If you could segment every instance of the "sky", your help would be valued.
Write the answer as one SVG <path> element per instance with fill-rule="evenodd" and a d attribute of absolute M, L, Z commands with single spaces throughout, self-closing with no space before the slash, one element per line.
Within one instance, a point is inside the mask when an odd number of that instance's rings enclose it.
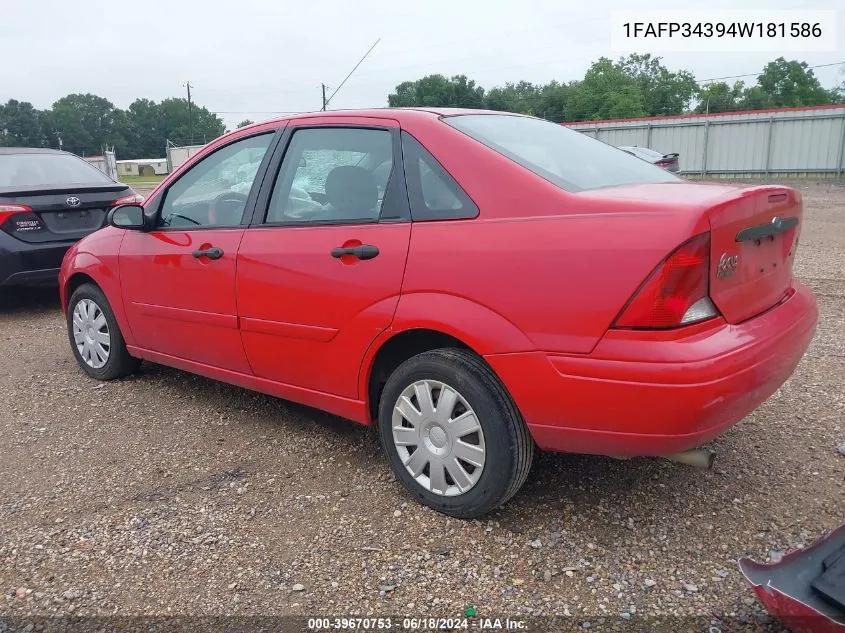
<path fill-rule="evenodd" d="M 94 92 L 124 109 L 138 96 L 158 100 L 186 95 L 185 83 L 191 81 L 193 100 L 218 114 L 230 129 L 243 119 L 265 120 L 290 112 L 319 110 L 321 103 L 321 82 L 329 85 L 329 95 L 377 39 L 379 43 L 330 103 L 330 109 L 387 106 L 387 96 L 398 83 L 432 73 L 465 74 L 486 88 L 522 79 L 541 83 L 581 79 L 590 63 L 602 56 L 619 57 L 611 48 L 610 22 L 613 11 L 701 8 L 701 3 L 688 0 L 638 2 L 619 0 L 570 1 L 566 0 L 358 0 L 345 2 L 334 0 L 0 0 L 0 103 L 13 98 L 47 109 L 59 97 L 75 92 Z M 669 68 L 690 70 L 699 80 L 757 72 L 780 53 L 659 53 Z M 814 71 L 828 89 L 845 80 L 845 8 L 837 13 L 838 35 L 836 51 L 785 54 L 814 65 L 844 62 Z M 742 9 L 838 9 L 842 0 L 744 0 Z M 710 0 L 707 8 L 735 8 L 740 3 Z"/>

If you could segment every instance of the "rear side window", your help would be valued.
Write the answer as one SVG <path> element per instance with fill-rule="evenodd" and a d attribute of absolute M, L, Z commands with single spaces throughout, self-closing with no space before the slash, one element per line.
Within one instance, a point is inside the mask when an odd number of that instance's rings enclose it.
<path fill-rule="evenodd" d="M 680 182 L 680 178 L 659 167 L 650 164 L 624 151 L 561 125 L 530 117 L 514 115 L 474 114 L 444 117 L 443 121 L 561 188 L 571 192 L 630 184 Z"/>
<path fill-rule="evenodd" d="M 97 184 L 114 183 L 105 174 L 82 159 L 74 155 L 68 154 L 36 153 L 0 154 L 0 187 L 21 186 L 37 186 L 61 184 Z"/>
<path fill-rule="evenodd" d="M 402 138 L 404 165 L 413 221 L 447 220 L 475 218 L 479 212 L 475 204 L 457 183 L 431 154 L 410 134 L 403 132 Z"/>

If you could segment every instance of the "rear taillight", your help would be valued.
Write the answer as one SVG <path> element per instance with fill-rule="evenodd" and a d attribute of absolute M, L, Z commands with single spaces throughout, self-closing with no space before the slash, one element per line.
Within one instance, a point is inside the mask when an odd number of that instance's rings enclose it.
<path fill-rule="evenodd" d="M 20 213 L 24 213 L 31 212 L 31 208 L 27 206 L 23 205 L 0 204 L 0 225 L 13 215 Z"/>
<path fill-rule="evenodd" d="M 666 161 L 658 161 L 655 165 L 662 167 L 667 167 L 671 165 L 673 161 L 669 160 L 664 160 Z"/>
<path fill-rule="evenodd" d="M 143 196 L 134 192 L 130 195 L 125 196 L 113 201 L 110 206 L 117 206 L 127 204 L 142 204 L 145 200 L 144 196 Z"/>
<path fill-rule="evenodd" d="M 665 329 L 687 325 L 715 317 L 718 313 L 709 297 L 709 262 L 710 240 L 709 233 L 703 233 L 687 241 L 670 254 L 649 276 L 635 293 L 613 324 L 614 328 Z"/>

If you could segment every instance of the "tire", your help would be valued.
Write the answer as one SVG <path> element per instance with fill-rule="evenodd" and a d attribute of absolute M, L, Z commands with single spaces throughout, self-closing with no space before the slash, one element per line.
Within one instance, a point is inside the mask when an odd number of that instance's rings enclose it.
<path fill-rule="evenodd" d="M 108 301 L 98 286 L 87 283 L 78 287 L 72 294 L 69 301 L 67 315 L 67 327 L 69 340 L 72 352 L 79 366 L 91 377 L 103 381 L 107 381 L 128 376 L 138 369 L 141 361 L 129 355 L 123 337 Z M 81 328 L 75 330 L 74 323 L 75 317 L 80 317 Z M 102 358 L 102 351 L 106 351 L 106 359 Z M 106 345 L 103 335 L 109 337 Z M 79 343 L 76 336 L 80 337 Z M 79 345 L 83 347 L 81 351 Z"/>
<path fill-rule="evenodd" d="M 506 503 L 522 486 L 530 470 L 534 453 L 534 443 L 517 407 L 493 371 L 477 355 L 465 349 L 447 348 L 424 352 L 405 361 L 390 376 L 382 393 L 379 409 L 379 435 L 391 468 L 413 496 L 426 505 L 449 516 L 465 519 L 480 517 Z M 464 456 L 473 461 L 463 461 Z"/>

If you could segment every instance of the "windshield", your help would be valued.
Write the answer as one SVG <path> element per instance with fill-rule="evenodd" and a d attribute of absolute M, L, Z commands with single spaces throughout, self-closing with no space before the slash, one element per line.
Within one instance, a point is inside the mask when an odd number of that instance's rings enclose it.
<path fill-rule="evenodd" d="M 481 115 L 459 115 L 443 118 L 445 122 L 563 189 L 572 192 L 628 184 L 677 182 L 680 178 L 619 149 L 561 125 L 525 116 L 485 114 Z"/>
<path fill-rule="evenodd" d="M 75 155 L 67 154 L 35 153 L 22 153 L 18 154 L 0 154 L 0 187 L 39 186 L 62 184 L 99 184 L 114 183 L 105 174 Z"/>

